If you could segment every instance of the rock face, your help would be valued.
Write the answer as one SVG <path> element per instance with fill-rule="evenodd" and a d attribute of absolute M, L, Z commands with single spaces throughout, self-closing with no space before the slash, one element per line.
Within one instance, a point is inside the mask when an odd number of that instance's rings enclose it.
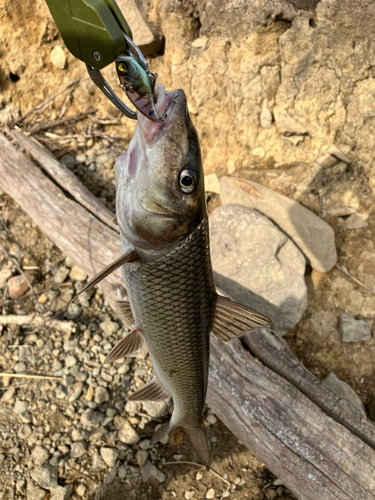
<path fill-rule="evenodd" d="M 283 335 L 296 325 L 306 308 L 307 300 L 307 290 L 304 278 L 305 260 L 301 252 L 291 240 L 265 216 L 252 209 L 238 205 L 228 205 L 215 209 L 210 218 L 211 251 L 215 282 L 219 288 L 229 295 L 232 299 L 268 316 L 273 321 L 272 328 L 279 335 Z"/>
<path fill-rule="evenodd" d="M 287 197 L 257 183 L 241 179 L 223 177 L 221 181 L 221 200 L 223 204 L 231 204 L 236 203 L 256 209 L 271 219 L 288 234 L 309 260 L 313 269 L 322 272 L 329 272 L 337 261 L 333 228 L 302 205 Z"/>
<path fill-rule="evenodd" d="M 345 314 L 341 314 L 340 321 L 340 335 L 342 342 L 354 342 L 365 341 L 370 340 L 371 336 L 371 332 L 369 326 L 365 320 L 357 320 Z"/>

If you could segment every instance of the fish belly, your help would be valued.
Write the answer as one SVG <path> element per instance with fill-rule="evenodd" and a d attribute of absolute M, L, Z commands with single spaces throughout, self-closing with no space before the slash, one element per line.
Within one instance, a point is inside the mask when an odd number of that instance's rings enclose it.
<path fill-rule="evenodd" d="M 204 220 L 189 236 L 164 252 L 155 252 L 155 259 L 150 259 L 133 268 L 124 266 L 124 276 L 127 290 L 137 326 L 143 330 L 155 372 L 159 380 L 172 396 L 174 404 L 174 424 L 189 427 L 194 427 L 202 423 L 202 415 L 207 388 L 209 357 L 209 335 L 213 317 L 216 295 L 210 260 L 208 232 L 208 221 Z"/>

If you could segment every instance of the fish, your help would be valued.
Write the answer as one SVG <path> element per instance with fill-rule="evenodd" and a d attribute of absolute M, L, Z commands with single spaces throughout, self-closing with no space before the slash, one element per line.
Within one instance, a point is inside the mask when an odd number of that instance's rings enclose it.
<path fill-rule="evenodd" d="M 225 343 L 252 331 L 270 325 L 270 321 L 267 317 L 218 294 L 215 287 L 210 257 L 209 230 L 201 152 L 198 135 L 189 115 L 186 96 L 182 89 L 169 93 L 158 83 L 158 109 L 163 109 L 169 105 L 168 114 L 162 123 L 152 121 L 139 112 L 136 130 L 126 153 L 116 161 L 116 217 L 122 242 L 123 255 L 104 269 L 83 288 L 80 293 L 97 283 L 115 269 L 121 267 L 128 298 L 117 303 L 117 313 L 132 331 L 117 343 L 103 363 L 108 363 L 135 353 L 146 343 L 156 376 L 127 398 L 138 402 L 148 400 L 158 401 L 172 398 L 174 407 L 170 421 L 156 430 L 149 445 L 154 445 L 175 428 L 182 427 L 198 455 L 199 459 L 208 470 L 210 466 L 210 455 L 203 414 L 207 390 L 209 368 L 210 334 Z"/>

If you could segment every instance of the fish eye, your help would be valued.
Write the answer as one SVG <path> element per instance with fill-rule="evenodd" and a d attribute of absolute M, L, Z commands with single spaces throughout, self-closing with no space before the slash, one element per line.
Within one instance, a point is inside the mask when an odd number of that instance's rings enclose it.
<path fill-rule="evenodd" d="M 193 192 L 195 190 L 197 182 L 196 176 L 195 172 L 188 170 L 184 170 L 180 172 L 179 182 L 180 188 L 184 193 L 189 194 Z"/>
<path fill-rule="evenodd" d="M 118 62 L 117 69 L 121 72 L 125 72 L 126 70 L 126 65 L 124 63 L 120 62 L 119 64 Z"/>

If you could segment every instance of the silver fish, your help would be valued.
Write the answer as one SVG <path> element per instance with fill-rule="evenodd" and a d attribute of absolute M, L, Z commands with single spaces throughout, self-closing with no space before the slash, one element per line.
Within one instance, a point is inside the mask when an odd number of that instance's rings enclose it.
<path fill-rule="evenodd" d="M 211 332 L 224 343 L 251 331 L 269 325 L 268 318 L 228 299 L 217 295 L 212 274 L 209 246 L 208 219 L 205 200 L 204 177 L 198 136 L 189 116 L 185 94 L 181 89 L 169 94 L 160 84 L 158 106 L 160 110 L 170 103 L 168 114 L 163 123 L 156 123 L 139 114 L 136 131 L 127 151 L 116 163 L 116 215 L 123 244 L 123 255 L 94 278 L 82 291 L 86 290 L 121 265 L 129 300 L 118 302 L 118 312 L 126 324 L 133 324 L 133 330 L 113 348 L 104 362 L 112 362 L 124 356 L 133 354 L 146 342 L 155 372 L 155 378 L 130 396 L 129 400 L 161 400 L 173 397 L 174 409 L 170 422 L 160 427 L 152 436 L 151 445 L 155 444 L 174 428 L 181 426 L 189 437 L 200 459 L 208 470 L 210 463 L 209 446 L 205 435 L 203 412 L 207 390 L 209 359 L 209 337 Z"/>

